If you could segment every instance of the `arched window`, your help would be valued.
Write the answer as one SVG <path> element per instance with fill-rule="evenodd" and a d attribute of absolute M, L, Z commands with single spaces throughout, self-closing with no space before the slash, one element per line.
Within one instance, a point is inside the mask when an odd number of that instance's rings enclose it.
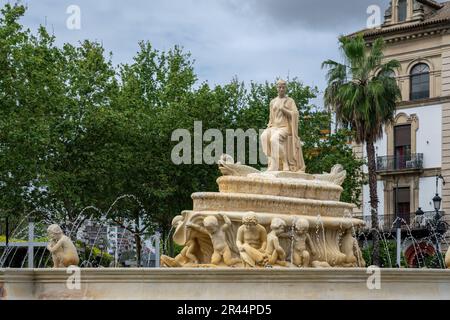
<path fill-rule="evenodd" d="M 398 0 L 398 22 L 402 22 L 406 20 L 407 16 L 407 0 Z"/>
<path fill-rule="evenodd" d="M 410 82 L 411 83 L 410 88 L 410 100 L 426 99 L 430 97 L 430 71 L 428 65 L 423 63 L 419 63 L 413 67 L 411 71 Z"/>
<path fill-rule="evenodd" d="M 395 72 L 391 70 L 387 71 L 380 71 L 378 75 L 381 76 L 387 77 L 390 78 L 396 78 Z"/>

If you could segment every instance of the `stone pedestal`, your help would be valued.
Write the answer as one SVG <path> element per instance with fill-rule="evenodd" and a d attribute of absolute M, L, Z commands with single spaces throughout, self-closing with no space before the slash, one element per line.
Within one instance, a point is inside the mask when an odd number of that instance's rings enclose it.
<path fill-rule="evenodd" d="M 195 299 L 204 300 L 227 299 L 236 300 L 273 300 L 282 299 L 291 300 L 314 299 L 390 299 L 450 299 L 450 270 L 424 269 L 381 269 L 380 289 L 369 290 L 367 283 L 370 274 L 364 269 L 347 268 L 319 269 L 191 269 L 187 268 L 161 269 L 106 269 L 81 269 L 80 279 L 81 285 L 80 289 L 68 290 L 67 281 L 71 274 L 64 269 L 8 269 L 0 270 L 0 299 L 146 299 L 153 300 L 164 299 L 187 300 Z"/>

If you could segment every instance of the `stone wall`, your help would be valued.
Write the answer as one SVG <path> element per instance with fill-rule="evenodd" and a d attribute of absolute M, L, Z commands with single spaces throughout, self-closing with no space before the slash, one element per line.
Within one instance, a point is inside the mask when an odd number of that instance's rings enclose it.
<path fill-rule="evenodd" d="M 447 183 L 443 188 L 442 196 L 443 200 L 443 204 L 442 208 L 446 213 L 445 220 L 450 223 L 450 102 L 448 101 L 443 103 L 442 118 L 442 174 Z M 450 48 L 448 48 L 442 52 L 442 96 L 446 97 L 450 96 Z M 443 43 L 449 44 L 450 39 L 450 35 L 443 36 Z"/>
<path fill-rule="evenodd" d="M 369 290 L 367 286 L 368 279 L 371 275 L 365 268 L 355 269 L 257 269 L 190 269 L 186 268 L 166 269 L 106 269 L 81 269 L 81 289 L 69 290 L 66 284 L 70 275 L 63 269 L 8 269 L 0 270 L 0 291 L 3 295 L 0 299 L 151 299 L 173 299 L 177 300 L 196 299 L 202 300 L 221 299 L 247 300 L 282 299 L 288 300 L 313 299 L 450 299 L 450 270 L 424 269 L 381 269 L 380 289 Z"/>

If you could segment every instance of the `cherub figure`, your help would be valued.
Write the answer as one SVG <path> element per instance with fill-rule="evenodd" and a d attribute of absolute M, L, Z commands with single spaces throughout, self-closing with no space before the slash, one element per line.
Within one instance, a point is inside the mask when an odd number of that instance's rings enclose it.
<path fill-rule="evenodd" d="M 286 254 L 284 250 L 280 245 L 279 238 L 285 231 L 286 224 L 285 221 L 279 218 L 274 218 L 271 222 L 271 231 L 267 237 L 267 245 L 266 252 L 269 257 L 268 265 L 273 265 L 277 264 L 283 266 L 287 266 L 286 258 Z"/>
<path fill-rule="evenodd" d="M 239 250 L 244 267 L 249 267 L 264 266 L 268 261 L 267 253 L 265 252 L 267 243 L 267 231 L 263 226 L 259 224 L 256 216 L 253 212 L 249 212 L 242 218 L 243 225 L 240 226 L 237 232 L 236 244 Z"/>
<path fill-rule="evenodd" d="M 196 265 L 199 263 L 198 259 L 194 253 L 197 252 L 198 246 L 195 239 L 189 239 L 179 254 L 174 258 L 164 255 L 161 256 L 161 265 L 169 267 L 181 267 L 185 266 Z M 176 216 L 172 221 L 172 225 L 175 229 L 181 224 L 183 220 L 183 216 Z"/>
<path fill-rule="evenodd" d="M 180 267 L 193 265 L 198 265 L 199 262 L 197 258 L 194 253 L 197 249 L 197 242 L 193 239 L 188 240 L 183 248 L 178 255 L 174 258 L 164 255 L 161 256 L 161 265 L 169 267 Z"/>
<path fill-rule="evenodd" d="M 58 224 L 53 224 L 48 227 L 47 231 L 50 239 L 47 248 L 52 255 L 53 264 L 53 268 L 62 268 L 67 267 L 71 265 L 78 265 L 79 261 L 79 257 L 75 246 L 69 237 L 65 236 Z"/>
<path fill-rule="evenodd" d="M 314 257 L 315 253 L 316 254 L 315 250 L 314 245 L 308 233 L 309 226 L 309 222 L 305 219 L 300 218 L 295 221 L 293 239 L 294 237 L 293 264 L 300 267 L 309 267 L 310 263 L 311 256 L 308 250 L 309 249 Z"/>
<path fill-rule="evenodd" d="M 223 225 L 219 227 L 219 222 L 215 216 L 208 216 L 204 218 L 203 222 L 203 226 L 198 225 L 191 222 L 187 222 L 186 226 L 209 236 L 211 240 L 213 247 L 213 253 L 211 259 L 211 264 L 215 265 L 219 265 L 222 259 L 226 266 L 231 266 L 236 264 L 240 262 L 240 259 L 234 258 L 232 256 L 232 252 L 227 242 L 226 237 L 225 231 L 231 226 L 231 222 L 229 218 L 224 214 L 219 214 L 224 221 Z"/>
<path fill-rule="evenodd" d="M 351 228 L 348 228 L 345 233 L 342 239 L 340 248 L 342 253 L 345 255 L 345 259 L 342 265 L 345 267 L 365 267 L 365 262 L 362 256 L 362 254 L 358 244 L 357 240 L 353 237 Z"/>

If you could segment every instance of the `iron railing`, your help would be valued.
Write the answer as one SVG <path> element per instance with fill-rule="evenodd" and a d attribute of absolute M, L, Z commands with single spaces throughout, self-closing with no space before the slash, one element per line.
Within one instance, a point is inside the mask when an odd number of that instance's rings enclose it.
<path fill-rule="evenodd" d="M 415 154 L 409 154 L 402 156 L 381 156 L 377 157 L 377 171 L 380 172 L 402 170 L 415 170 L 423 168 L 423 153 L 417 153 Z"/>
<path fill-rule="evenodd" d="M 378 226 L 381 231 L 390 232 L 397 228 L 398 221 L 401 229 L 408 230 L 424 230 L 428 228 L 434 221 L 436 215 L 436 211 L 428 211 L 421 215 L 416 215 L 416 213 L 401 213 L 397 215 L 393 214 L 382 215 L 378 215 Z M 371 215 L 366 215 L 364 216 L 355 216 L 355 218 L 363 220 L 366 224 L 364 229 L 371 229 L 372 225 Z M 442 218 L 444 212 L 440 211 L 439 213 Z"/>

